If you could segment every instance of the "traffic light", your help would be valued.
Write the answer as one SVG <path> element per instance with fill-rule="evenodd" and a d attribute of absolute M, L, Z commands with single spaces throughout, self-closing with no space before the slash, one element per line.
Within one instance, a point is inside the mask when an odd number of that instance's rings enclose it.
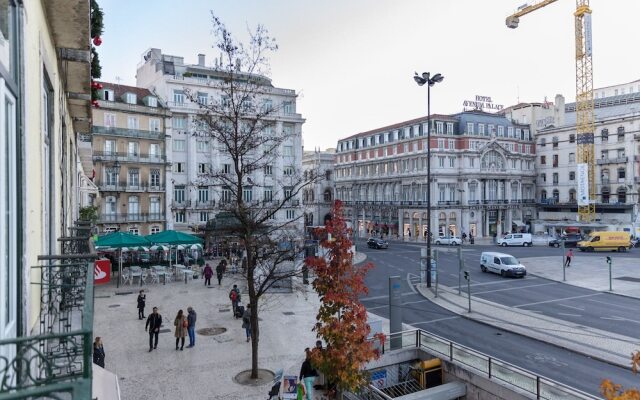
<path fill-rule="evenodd" d="M 469 273 L 468 271 L 464 271 L 464 278 L 465 280 L 469 280 Z"/>
<path fill-rule="evenodd" d="M 606 259 L 607 263 L 610 264 L 612 263 L 612 260 L 611 256 L 607 256 Z"/>

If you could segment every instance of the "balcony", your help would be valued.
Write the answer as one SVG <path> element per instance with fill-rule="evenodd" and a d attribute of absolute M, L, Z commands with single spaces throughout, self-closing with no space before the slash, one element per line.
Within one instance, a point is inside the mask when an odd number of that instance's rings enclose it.
<path fill-rule="evenodd" d="M 133 138 L 149 139 L 158 140 L 163 140 L 165 136 L 164 132 L 156 131 L 152 131 L 133 129 L 128 129 L 111 127 L 107 127 L 92 125 L 92 134 L 113 136 L 117 136 Z"/>
<path fill-rule="evenodd" d="M 98 188 L 101 192 L 165 192 L 165 184 L 151 186 L 146 182 L 137 185 L 129 184 L 125 182 L 119 182 L 116 184 L 105 183 L 101 181 L 96 181 L 95 183 Z"/>
<path fill-rule="evenodd" d="M 444 205 L 448 206 L 455 205 L 460 205 L 460 201 L 456 200 L 453 200 L 447 201 L 440 200 L 436 203 L 441 206 Z"/>
<path fill-rule="evenodd" d="M 535 199 L 525 199 L 521 201 L 525 204 L 534 204 L 536 203 Z"/>
<path fill-rule="evenodd" d="M 189 200 L 185 200 L 187 201 L 173 201 L 171 204 L 171 208 L 174 209 L 182 209 L 186 208 L 191 207 L 191 201 Z"/>
<path fill-rule="evenodd" d="M 215 201 L 213 200 L 209 200 L 205 201 L 196 201 L 195 206 L 196 209 L 213 209 L 215 206 Z"/>
<path fill-rule="evenodd" d="M 640 183 L 640 177 L 636 176 L 638 177 L 634 177 L 634 182 L 636 183 Z"/>
<path fill-rule="evenodd" d="M 143 163 L 162 164 L 166 162 L 166 155 L 122 152 L 115 152 L 93 151 L 93 161 L 112 162 L 118 161 L 120 162 Z"/>
<path fill-rule="evenodd" d="M 604 158 L 596 160 L 598 165 L 615 164 L 623 163 L 627 163 L 628 161 L 628 157 L 626 156 L 622 156 L 624 157 L 610 158 Z"/>
<path fill-rule="evenodd" d="M 509 200 L 505 199 L 494 199 L 490 200 L 486 199 L 485 200 L 481 200 L 482 204 L 487 205 L 504 204 L 508 204 L 509 202 Z"/>
<path fill-rule="evenodd" d="M 118 214 L 103 214 L 99 215 L 98 219 L 98 223 L 103 224 L 130 223 L 155 222 L 153 221 L 164 221 L 165 219 L 164 213 L 122 213 Z"/>
<path fill-rule="evenodd" d="M 38 257 L 38 265 L 31 267 L 39 277 L 31 285 L 35 288 L 39 286 L 40 299 L 39 334 L 5 339 L 0 340 L 0 354 L 8 356 L 0 369 L 0 397 L 10 399 L 61 398 L 91 398 L 92 388 L 92 354 L 94 302 L 93 277 L 95 254 L 91 252 L 88 238 L 90 230 L 78 229 L 74 233 L 81 233 L 87 236 L 72 236 L 58 239 L 68 244 L 74 242 L 72 246 L 63 246 L 63 255 L 43 256 Z M 79 253 L 71 253 L 67 250 L 82 251 Z M 83 228 L 79 224 L 75 228 Z"/>

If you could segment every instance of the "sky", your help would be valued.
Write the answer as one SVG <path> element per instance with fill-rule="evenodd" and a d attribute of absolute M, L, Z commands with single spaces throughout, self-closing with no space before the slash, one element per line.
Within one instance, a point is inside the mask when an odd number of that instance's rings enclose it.
<path fill-rule="evenodd" d="M 445 80 L 431 89 L 431 113 L 449 114 L 463 111 L 463 100 L 473 100 L 476 95 L 489 96 L 494 104 L 507 106 L 522 102 L 553 101 L 556 94 L 563 94 L 568 102 L 575 100 L 575 47 L 574 22 L 575 0 L 560 0 L 521 18 L 518 29 L 508 29 L 503 21 L 527 0 L 181 0 L 97 0 L 105 13 L 103 43 L 98 49 L 104 81 L 135 85 L 136 68 L 144 51 L 150 47 L 160 48 L 166 54 L 183 56 L 186 63 L 197 63 L 197 53 L 205 54 L 209 66 L 217 55 L 211 30 L 211 12 L 215 13 L 238 39 L 246 41 L 248 29 L 262 23 L 277 41 L 279 50 L 271 55 L 271 77 L 275 86 L 294 90 L 298 93 L 297 110 L 306 120 L 302 128 L 305 150 L 334 148 L 338 140 L 362 132 L 426 115 L 426 87 L 418 87 L 412 77 L 415 72 L 443 73 Z M 590 0 L 593 13 L 593 52 L 594 88 L 640 80 L 640 34 L 636 26 L 640 8 L 639 0 Z"/>

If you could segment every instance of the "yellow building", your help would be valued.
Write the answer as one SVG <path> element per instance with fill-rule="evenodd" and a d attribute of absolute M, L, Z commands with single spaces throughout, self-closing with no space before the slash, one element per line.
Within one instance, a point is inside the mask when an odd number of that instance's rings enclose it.
<path fill-rule="evenodd" d="M 166 170 L 169 166 L 165 152 L 166 124 L 171 114 L 168 109 L 147 89 L 109 83 L 101 83 L 99 108 L 93 108 L 92 147 L 95 175 L 94 182 L 100 191 L 98 225 L 100 232 L 122 231 L 142 235 L 146 235 L 159 232 L 165 229 L 166 215 Z"/>

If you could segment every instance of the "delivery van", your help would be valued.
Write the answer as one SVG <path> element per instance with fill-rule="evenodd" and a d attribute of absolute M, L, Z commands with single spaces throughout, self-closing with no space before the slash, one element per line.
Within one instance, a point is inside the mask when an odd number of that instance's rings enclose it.
<path fill-rule="evenodd" d="M 509 246 L 532 246 L 532 235 L 529 233 L 508 233 L 502 237 L 497 239 L 497 244 L 504 247 Z"/>
<path fill-rule="evenodd" d="M 591 233 L 582 241 L 578 242 L 577 246 L 580 251 L 615 251 L 624 252 L 631 248 L 630 232 L 614 231 L 597 231 Z"/>
<path fill-rule="evenodd" d="M 526 268 L 516 258 L 511 255 L 497 252 L 482 252 L 480 260 L 480 267 L 482 272 L 491 272 L 499 274 L 504 277 L 522 277 L 526 276 Z"/>

